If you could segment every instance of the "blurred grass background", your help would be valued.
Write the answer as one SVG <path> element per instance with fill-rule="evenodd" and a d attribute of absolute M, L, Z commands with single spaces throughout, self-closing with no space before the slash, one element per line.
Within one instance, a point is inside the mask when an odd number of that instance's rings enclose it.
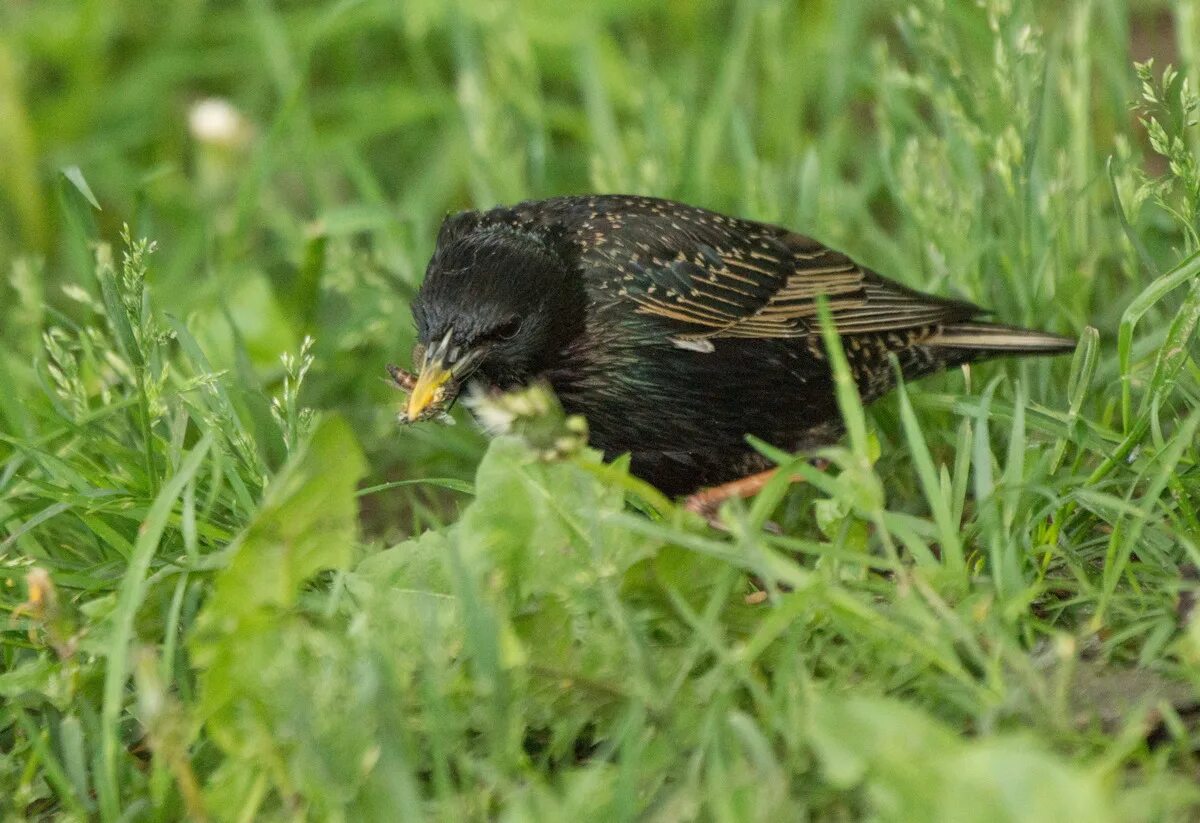
<path fill-rule="evenodd" d="M 1188 0 L 638 3 L 503 2 L 10 0 L 0 8 L 0 558 L 8 623 L 0 656 L 0 806 L 10 815 L 157 819 L 416 815 L 691 819 L 982 819 L 1183 819 L 1197 810 L 1195 736 L 1187 721 L 1200 640 L 1189 622 L 1197 548 L 1195 270 L 1200 192 L 1192 94 L 1200 77 L 1200 6 Z M 733 535 L 717 539 L 670 511 L 650 520 L 623 514 L 622 481 L 580 457 L 561 466 L 528 468 L 511 442 L 493 449 L 475 479 L 487 443 L 470 426 L 397 428 L 383 364 L 406 361 L 413 334 L 407 307 L 446 211 L 586 190 L 642 192 L 784 224 L 814 235 L 906 283 L 989 305 L 1005 321 L 1085 336 L 1080 357 L 996 365 L 926 381 L 871 411 L 871 443 L 849 443 L 839 479 L 735 510 Z M 744 608 L 746 578 L 788 581 L 767 608 Z M 443 479 L 353 497 L 353 489 L 423 478 Z M 549 560 L 534 548 L 559 541 L 580 551 Z M 769 515 L 792 537 L 756 534 Z"/>

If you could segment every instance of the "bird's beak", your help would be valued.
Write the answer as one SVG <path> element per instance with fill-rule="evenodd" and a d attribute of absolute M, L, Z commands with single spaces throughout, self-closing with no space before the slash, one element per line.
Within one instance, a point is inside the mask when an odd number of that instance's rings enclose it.
<path fill-rule="evenodd" d="M 448 384 L 453 383 L 453 391 L 457 394 L 457 388 L 482 361 L 485 349 L 471 349 L 464 352 L 458 347 L 451 347 L 452 332 L 448 332 L 443 339 L 432 345 L 426 350 L 416 381 L 410 393 L 405 415 L 408 420 L 415 421 L 433 405 L 441 403 L 443 412 L 448 408 L 446 393 Z"/>
<path fill-rule="evenodd" d="M 447 333 L 441 340 L 426 349 L 416 382 L 410 394 L 405 416 L 411 421 L 416 421 L 439 397 L 440 391 L 449 381 L 452 374 L 449 361 L 451 331 Z"/>
<path fill-rule="evenodd" d="M 407 419 L 415 421 L 437 399 L 439 391 L 449 380 L 452 372 L 441 362 L 427 360 L 420 372 L 409 398 L 406 413 Z"/>

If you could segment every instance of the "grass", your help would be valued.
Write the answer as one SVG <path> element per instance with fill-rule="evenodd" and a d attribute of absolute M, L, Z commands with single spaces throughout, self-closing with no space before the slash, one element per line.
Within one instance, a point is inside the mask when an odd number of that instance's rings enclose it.
<path fill-rule="evenodd" d="M 960 2 L 655 4 L 276 2 L 144 4 L 125 0 L 48 0 L 0 8 L 0 608 L 0 806 L 6 819 L 601 819 L 1178 820 L 1200 815 L 1195 704 L 1200 680 L 1200 624 L 1193 619 L 1200 565 L 1200 265 L 1197 10 L 1195 2 Z M 441 217 L 448 209 L 584 190 L 638 190 L 802 228 L 909 284 L 978 301 L 1007 321 L 1081 336 L 1075 357 L 993 364 L 912 384 L 865 411 L 846 381 L 838 397 L 850 434 L 823 472 L 759 444 L 809 482 L 726 507 L 727 534 L 715 533 L 576 441 L 548 460 L 543 447 L 574 431 L 545 397 L 543 414 L 489 444 L 470 426 L 397 428 L 383 364 L 405 358 L 413 337 L 407 310 Z M 188 125 L 194 103 L 212 95 L 233 103 L 232 128 L 215 135 Z"/>

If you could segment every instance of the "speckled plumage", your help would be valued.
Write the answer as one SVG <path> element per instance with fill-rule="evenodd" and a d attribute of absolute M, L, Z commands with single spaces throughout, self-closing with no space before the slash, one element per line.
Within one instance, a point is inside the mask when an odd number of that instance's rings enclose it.
<path fill-rule="evenodd" d="M 767 465 L 745 442 L 748 433 L 790 450 L 809 449 L 835 440 L 841 426 L 816 316 L 818 294 L 826 295 L 862 398 L 869 403 L 894 386 L 888 354 L 895 353 L 906 378 L 915 379 L 944 368 L 997 355 L 1055 353 L 1071 350 L 1072 340 L 973 320 L 984 312 L 969 303 L 922 294 L 885 279 L 814 240 L 779 227 L 731 217 L 670 201 L 634 196 L 606 195 L 553 198 L 446 218 L 426 278 L 413 308 L 421 347 L 450 335 L 452 353 L 473 351 L 471 374 L 455 374 L 454 391 L 469 378 L 505 389 L 538 378 L 549 380 L 568 412 L 587 416 L 593 443 L 611 457 L 630 451 L 633 471 L 671 494 L 732 480 Z"/>

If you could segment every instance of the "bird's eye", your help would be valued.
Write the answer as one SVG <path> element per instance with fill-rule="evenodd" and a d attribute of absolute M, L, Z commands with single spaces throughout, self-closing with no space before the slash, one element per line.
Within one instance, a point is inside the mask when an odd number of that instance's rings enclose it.
<path fill-rule="evenodd" d="M 507 341 L 513 339 L 517 334 L 521 326 L 521 322 L 520 318 L 514 317 L 499 326 L 491 332 L 488 336 L 497 341 Z"/>

